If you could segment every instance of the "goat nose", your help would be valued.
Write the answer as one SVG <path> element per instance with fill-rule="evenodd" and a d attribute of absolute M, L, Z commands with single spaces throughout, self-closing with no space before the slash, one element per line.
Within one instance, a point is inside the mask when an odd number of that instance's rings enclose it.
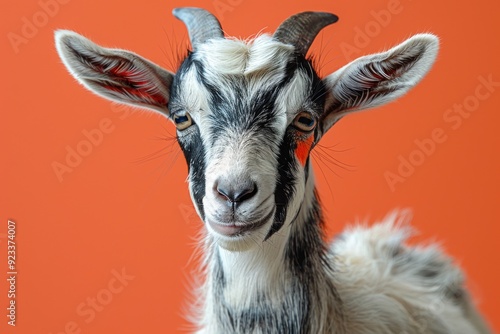
<path fill-rule="evenodd" d="M 254 182 L 250 181 L 234 184 L 227 182 L 220 181 L 216 183 L 214 188 L 219 196 L 232 203 L 239 203 L 247 200 L 253 197 L 257 192 L 257 186 Z"/>

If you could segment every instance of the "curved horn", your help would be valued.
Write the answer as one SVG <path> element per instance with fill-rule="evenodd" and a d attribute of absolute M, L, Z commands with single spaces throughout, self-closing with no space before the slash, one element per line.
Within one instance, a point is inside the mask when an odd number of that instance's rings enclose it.
<path fill-rule="evenodd" d="M 212 38 L 223 38 L 224 36 L 221 26 L 216 17 L 204 9 L 191 7 L 184 7 L 182 8 L 177 8 L 173 10 L 173 15 L 184 23 L 187 27 L 193 49 L 196 49 L 196 46 L 203 43 Z"/>
<path fill-rule="evenodd" d="M 325 27 L 338 21 L 338 17 L 334 14 L 323 12 L 304 12 L 297 14 L 290 17 L 281 24 L 276 31 L 273 36 L 275 39 L 283 43 L 295 46 L 296 51 L 305 56 L 308 50 L 318 33 Z"/>

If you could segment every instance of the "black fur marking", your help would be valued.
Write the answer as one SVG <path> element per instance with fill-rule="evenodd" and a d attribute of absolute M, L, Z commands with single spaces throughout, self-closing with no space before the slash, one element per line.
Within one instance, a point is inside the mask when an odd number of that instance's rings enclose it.
<path fill-rule="evenodd" d="M 188 165 L 188 170 L 190 181 L 191 190 L 194 200 L 203 221 L 205 217 L 202 201 L 205 195 L 205 169 L 204 148 L 197 125 L 191 125 L 196 129 L 189 129 L 192 133 L 186 136 L 189 138 L 179 137 L 178 135 L 178 140 Z"/>
<path fill-rule="evenodd" d="M 275 198 L 276 212 L 274 221 L 266 237 L 266 240 L 279 230 L 284 225 L 287 214 L 287 208 L 290 201 L 293 197 L 295 192 L 295 186 L 297 170 L 297 165 L 294 155 L 294 151 L 296 144 L 292 131 L 290 128 L 286 133 L 280 147 L 280 151 L 278 159 L 278 178 L 275 191 Z"/>
<path fill-rule="evenodd" d="M 198 126 L 195 124 L 177 135 L 177 140 L 184 154 L 187 163 L 190 180 L 191 191 L 196 205 L 202 219 L 204 220 L 205 216 L 202 201 L 205 194 L 205 153 Z M 171 97 L 169 105 L 170 117 L 173 118 L 178 110 L 183 108 L 178 101 L 181 93 L 179 82 L 187 71 L 192 62 L 191 56 L 189 55 L 179 69 L 172 83 Z"/>
<path fill-rule="evenodd" d="M 235 309 L 228 305 L 223 300 L 219 300 L 220 304 L 218 316 L 221 321 L 220 323 L 226 325 L 221 329 L 220 333 L 254 333 L 254 331 L 267 334 L 285 333 L 290 334 L 309 333 L 308 327 L 301 324 L 297 323 L 297 319 L 306 319 L 307 315 L 307 304 L 302 307 L 293 309 L 286 306 L 296 304 L 297 300 L 292 298 L 303 298 L 298 293 L 297 284 L 292 284 L 295 289 L 295 293 L 287 295 L 283 304 L 279 306 L 272 306 L 264 297 L 257 297 L 255 302 L 248 308 L 240 310 Z"/>
<path fill-rule="evenodd" d="M 223 293 L 223 289 L 225 288 L 226 284 L 226 278 L 225 278 L 222 266 L 220 255 L 218 251 L 216 251 L 214 257 L 215 255 L 215 261 L 216 265 L 214 267 L 214 276 L 215 280 L 217 283 L 217 289 L 219 289 L 217 292 L 219 295 Z"/>
<path fill-rule="evenodd" d="M 290 126 L 285 135 L 280 147 L 280 151 L 278 159 L 278 177 L 275 194 L 276 211 L 275 220 L 268 233 L 266 240 L 279 230 L 284 225 L 287 214 L 287 208 L 290 201 L 294 196 L 297 171 L 297 166 L 295 162 L 295 151 L 297 144 L 294 127 Z M 315 114 L 320 115 L 323 111 L 325 101 L 326 89 L 323 83 L 320 79 L 312 66 L 310 61 L 301 56 L 297 56 L 292 63 L 301 71 L 307 73 L 307 77 L 313 79 L 309 91 L 309 97 L 306 99 L 307 107 L 312 110 Z M 307 181 L 308 175 L 309 156 L 305 164 L 305 182 Z M 317 131 L 315 131 L 315 142 L 317 138 Z"/>
<path fill-rule="evenodd" d="M 265 86 L 251 96 L 248 87 L 248 82 L 245 77 L 238 75 L 226 76 L 219 78 L 214 82 L 210 80 L 205 72 L 201 62 L 195 60 L 194 64 L 196 68 L 200 83 L 206 88 L 209 93 L 209 101 L 211 112 L 210 117 L 212 129 L 212 133 L 217 135 L 212 137 L 212 146 L 228 129 L 242 133 L 248 131 L 253 131 L 265 140 L 275 140 L 274 130 L 270 126 L 275 115 L 274 107 L 274 103 L 282 87 L 288 83 L 294 76 L 296 68 L 295 60 L 291 62 L 287 65 L 285 75 L 281 82 L 273 87 Z"/>

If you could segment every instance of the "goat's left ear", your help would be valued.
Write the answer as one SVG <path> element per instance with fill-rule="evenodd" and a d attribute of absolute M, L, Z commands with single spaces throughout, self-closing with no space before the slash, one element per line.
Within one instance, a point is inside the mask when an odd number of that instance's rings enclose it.
<path fill-rule="evenodd" d="M 105 48 L 98 45 L 78 34 L 71 31 L 60 30 L 55 33 L 56 47 L 60 57 L 69 71 L 80 83 L 93 92 L 105 98 L 118 102 L 138 107 L 147 108 L 168 115 L 167 106 L 170 94 L 170 87 L 173 80 L 174 74 L 131 52 L 125 50 Z"/>
<path fill-rule="evenodd" d="M 365 56 L 357 59 L 325 78 L 324 82 L 328 93 L 328 97 L 325 106 L 325 112 L 321 122 L 321 129 L 324 134 L 335 122 L 348 113 L 360 110 L 379 106 L 396 99 L 404 94 L 421 80 L 431 67 L 435 60 L 437 54 L 439 42 L 436 36 L 429 34 L 418 34 L 386 52 Z"/>

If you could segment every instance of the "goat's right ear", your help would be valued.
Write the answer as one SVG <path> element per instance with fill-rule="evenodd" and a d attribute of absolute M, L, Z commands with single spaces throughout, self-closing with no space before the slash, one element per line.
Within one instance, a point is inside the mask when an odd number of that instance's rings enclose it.
<path fill-rule="evenodd" d="M 80 35 L 71 31 L 58 30 L 55 34 L 56 47 L 60 57 L 71 74 L 82 84 L 94 93 L 117 102 L 139 107 L 147 108 L 168 115 L 167 105 L 169 100 L 170 88 L 174 74 L 131 52 L 123 50 L 106 48 L 101 47 Z"/>
<path fill-rule="evenodd" d="M 418 34 L 385 52 L 370 55 L 358 58 L 325 78 L 324 82 L 328 93 L 325 114 L 321 122 L 322 133 L 324 133 L 336 122 L 345 115 L 356 111 L 380 106 L 396 99 L 403 95 L 420 81 L 430 69 L 436 58 L 439 44 L 437 37 L 431 34 Z"/>

